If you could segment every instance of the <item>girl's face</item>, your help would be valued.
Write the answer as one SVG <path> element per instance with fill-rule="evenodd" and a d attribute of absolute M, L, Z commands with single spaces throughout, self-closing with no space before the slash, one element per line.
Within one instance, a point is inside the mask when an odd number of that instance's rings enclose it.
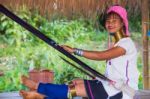
<path fill-rule="evenodd" d="M 105 24 L 106 30 L 110 33 L 115 33 L 121 29 L 122 27 L 123 29 L 123 23 L 119 15 L 115 14 L 116 13 L 111 13 L 111 15 L 110 13 L 106 19 Z"/>

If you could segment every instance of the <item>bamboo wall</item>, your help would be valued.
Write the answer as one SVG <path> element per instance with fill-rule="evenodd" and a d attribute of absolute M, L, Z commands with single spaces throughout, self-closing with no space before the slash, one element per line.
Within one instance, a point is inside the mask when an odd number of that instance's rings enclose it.
<path fill-rule="evenodd" d="M 121 5 L 124 6 L 126 5 L 128 9 L 129 12 L 133 15 L 140 13 L 140 4 L 141 6 L 140 0 L 0 0 L 0 3 L 12 7 L 10 8 L 15 8 L 20 9 L 18 8 L 22 5 L 27 5 L 28 8 L 33 9 L 38 9 L 42 15 L 45 15 L 47 13 L 48 16 L 52 16 L 55 15 L 60 16 L 64 16 L 70 18 L 74 17 L 75 16 L 82 16 L 86 18 L 96 18 L 96 15 L 101 13 L 104 12 L 105 8 L 109 6 L 110 5 L 115 4 L 116 2 Z"/>

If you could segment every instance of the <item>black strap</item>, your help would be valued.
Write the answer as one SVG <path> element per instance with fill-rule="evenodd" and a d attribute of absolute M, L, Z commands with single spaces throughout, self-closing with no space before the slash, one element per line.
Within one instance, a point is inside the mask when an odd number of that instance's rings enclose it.
<path fill-rule="evenodd" d="M 123 94 L 124 93 L 120 92 L 115 95 L 110 97 L 109 99 L 122 99 L 123 98 Z"/>
<path fill-rule="evenodd" d="M 44 41 L 51 46 L 66 56 L 71 59 L 75 62 L 79 64 L 81 66 L 86 70 L 87 70 L 93 74 L 95 76 L 104 80 L 110 81 L 112 80 L 110 80 L 106 77 L 100 73 L 93 69 L 83 62 L 81 61 L 77 58 L 69 53 L 60 46 L 53 40 L 50 38 L 49 38 L 38 30 L 36 29 L 32 26 L 23 20 L 21 19 L 6 8 L 1 4 L 0 5 L 0 12 L 4 14 L 8 17 L 15 21 L 15 22 L 19 24 L 26 29 L 36 36 L 40 38 L 40 39 Z"/>

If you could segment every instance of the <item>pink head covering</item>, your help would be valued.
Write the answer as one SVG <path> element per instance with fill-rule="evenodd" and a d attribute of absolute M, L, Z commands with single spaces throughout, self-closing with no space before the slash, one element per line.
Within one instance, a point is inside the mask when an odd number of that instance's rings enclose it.
<path fill-rule="evenodd" d="M 123 22 L 125 26 L 125 32 L 128 37 L 130 34 L 128 28 L 128 24 L 127 13 L 126 9 L 120 6 L 113 6 L 111 7 L 107 10 L 107 14 L 111 12 L 114 12 L 118 14 L 123 20 Z"/>

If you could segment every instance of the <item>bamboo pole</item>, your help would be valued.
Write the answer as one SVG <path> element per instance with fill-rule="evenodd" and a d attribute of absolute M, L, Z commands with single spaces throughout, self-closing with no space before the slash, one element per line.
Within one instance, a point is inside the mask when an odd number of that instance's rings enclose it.
<path fill-rule="evenodd" d="M 142 14 L 142 25 L 143 39 L 143 67 L 144 65 L 143 70 L 143 84 L 144 84 L 143 88 L 146 89 L 150 89 L 150 85 L 149 80 L 150 79 L 149 76 L 149 69 L 148 62 L 149 64 L 148 60 L 149 62 L 148 57 L 149 59 L 148 54 L 149 56 L 148 50 L 149 52 L 148 47 L 148 38 L 147 34 L 149 26 L 148 28 L 148 24 L 145 23 L 148 22 L 149 22 L 149 4 L 148 6 L 149 2 L 148 4 L 149 1 L 148 0 L 144 0 L 141 2 L 142 4 L 141 10 Z"/>

